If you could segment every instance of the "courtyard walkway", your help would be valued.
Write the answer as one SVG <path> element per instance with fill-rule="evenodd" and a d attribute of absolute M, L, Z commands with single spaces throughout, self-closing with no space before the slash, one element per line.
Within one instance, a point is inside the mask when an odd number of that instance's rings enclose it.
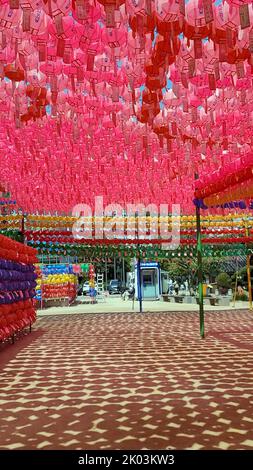
<path fill-rule="evenodd" d="M 200 339 L 198 313 L 194 312 L 94 314 L 52 315 L 39 318 L 31 334 L 25 335 L 13 345 L 1 346 L 0 354 L 0 449 L 225 449 L 253 449 L 253 312 L 241 311 L 214 311 L 206 313 L 206 339 Z"/>

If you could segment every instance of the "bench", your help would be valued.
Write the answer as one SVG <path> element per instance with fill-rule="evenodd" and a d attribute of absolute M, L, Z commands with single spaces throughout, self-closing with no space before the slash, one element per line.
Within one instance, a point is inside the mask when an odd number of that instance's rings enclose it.
<path fill-rule="evenodd" d="M 163 294 L 162 297 L 164 302 L 169 302 L 173 301 L 177 303 L 195 303 L 195 297 L 188 295 L 175 295 Z"/>
<path fill-rule="evenodd" d="M 230 304 L 230 297 L 228 296 L 223 296 L 225 297 L 221 297 L 217 299 L 218 301 L 218 305 L 223 306 L 229 306 Z"/>
<path fill-rule="evenodd" d="M 230 298 L 228 297 L 204 297 L 204 304 L 208 305 L 217 306 L 229 306 L 230 304 Z M 197 296 L 196 299 L 197 304 L 199 304 L 199 300 Z"/>
<path fill-rule="evenodd" d="M 88 296 L 83 296 L 83 297 L 78 299 L 79 303 L 81 303 L 83 305 L 93 304 L 97 304 L 98 303 L 97 296 L 92 296 L 86 295 Z"/>
<path fill-rule="evenodd" d="M 205 303 L 213 306 L 218 305 L 219 305 L 219 299 L 216 297 L 205 297 L 204 300 Z"/>
<path fill-rule="evenodd" d="M 176 303 L 183 303 L 183 300 L 184 296 L 178 295 L 174 295 L 174 299 Z"/>
<path fill-rule="evenodd" d="M 180 302 L 182 303 L 183 301 L 184 296 L 178 295 L 179 296 L 175 295 L 163 294 L 162 297 L 163 297 L 163 301 L 168 302 L 173 301 L 177 303 Z"/>
<path fill-rule="evenodd" d="M 44 298 L 42 298 L 40 302 L 41 306 L 42 309 L 46 307 L 47 308 L 58 306 L 69 306 L 69 297 L 65 297 L 65 296 L 63 297 L 56 297 L 48 298 L 50 297 Z"/>

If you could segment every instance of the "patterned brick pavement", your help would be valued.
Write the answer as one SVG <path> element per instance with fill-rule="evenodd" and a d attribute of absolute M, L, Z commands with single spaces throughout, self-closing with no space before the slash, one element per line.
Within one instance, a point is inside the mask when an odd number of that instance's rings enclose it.
<path fill-rule="evenodd" d="M 206 340 L 199 339 L 198 312 L 134 314 L 97 314 L 50 316 L 39 319 L 31 335 L 23 337 L 13 346 L 6 346 L 0 350 L 0 449 L 253 449 L 253 313 L 245 311 L 228 312 L 210 312 L 206 314 Z"/>

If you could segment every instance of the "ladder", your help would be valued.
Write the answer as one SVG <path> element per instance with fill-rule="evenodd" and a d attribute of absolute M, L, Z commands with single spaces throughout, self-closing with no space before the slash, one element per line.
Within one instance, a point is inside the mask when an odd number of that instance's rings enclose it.
<path fill-rule="evenodd" d="M 97 289 L 97 300 L 102 300 L 100 301 L 105 302 L 104 284 L 104 274 L 97 273 L 96 277 Z"/>

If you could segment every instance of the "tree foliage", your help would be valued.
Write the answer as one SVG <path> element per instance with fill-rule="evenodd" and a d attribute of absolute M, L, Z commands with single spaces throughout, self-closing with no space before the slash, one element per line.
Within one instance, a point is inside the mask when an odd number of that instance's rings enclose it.
<path fill-rule="evenodd" d="M 172 261 L 168 260 L 161 261 L 161 265 L 162 269 L 168 272 L 171 278 L 178 281 L 187 279 L 192 287 L 197 284 L 197 258 L 192 259 L 190 258 L 182 259 L 178 258 Z M 220 271 L 219 267 L 220 265 L 220 258 L 210 258 L 204 257 L 202 261 L 204 278 L 209 278 L 211 282 L 214 280 Z"/>

